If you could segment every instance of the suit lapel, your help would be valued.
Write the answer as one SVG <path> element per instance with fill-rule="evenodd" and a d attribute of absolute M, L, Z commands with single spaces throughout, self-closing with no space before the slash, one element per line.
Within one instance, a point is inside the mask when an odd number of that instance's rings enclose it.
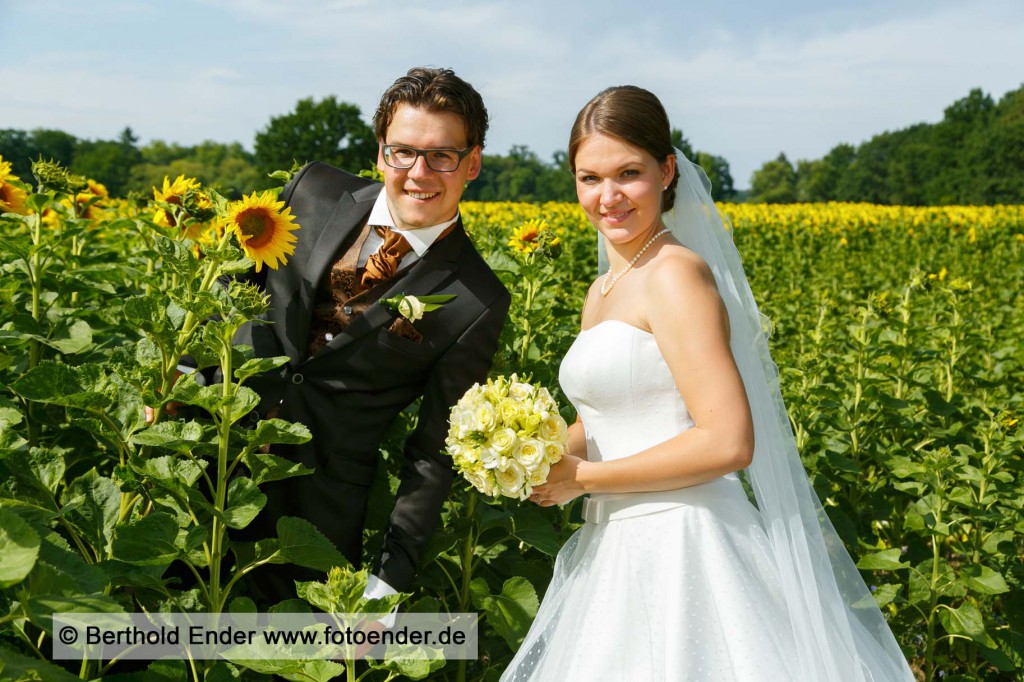
<path fill-rule="evenodd" d="M 460 220 L 451 234 L 431 247 L 424 256 L 414 263 L 405 275 L 396 279 L 393 285 L 384 292 L 380 298 L 389 298 L 399 294 L 414 295 L 426 295 L 431 293 L 454 273 L 457 258 L 468 238 L 465 234 Z M 328 343 L 323 352 L 329 350 L 337 350 L 372 331 L 378 329 L 386 324 L 395 316 L 394 312 L 377 302 L 368 307 L 364 313 L 352 321 L 345 330 Z"/>
<path fill-rule="evenodd" d="M 341 196 L 309 251 L 306 263 L 299 268 L 300 275 L 294 283 L 294 288 L 282 297 L 279 293 L 275 300 L 289 301 L 284 327 L 277 333 L 293 342 L 295 351 L 291 357 L 301 357 L 305 355 L 313 308 L 318 285 L 336 256 L 339 247 L 355 228 L 364 222 L 382 188 L 380 184 L 372 184 L 353 193 L 346 193 Z"/>

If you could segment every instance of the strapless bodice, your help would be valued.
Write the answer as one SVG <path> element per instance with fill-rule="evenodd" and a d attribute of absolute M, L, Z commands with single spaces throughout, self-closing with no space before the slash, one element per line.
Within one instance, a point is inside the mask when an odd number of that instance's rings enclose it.
<path fill-rule="evenodd" d="M 667 440 L 694 425 L 653 334 L 618 320 L 606 320 L 580 333 L 562 361 L 559 378 L 563 391 L 576 408 L 586 429 L 588 457 L 591 461 L 606 461 L 634 454 Z"/>

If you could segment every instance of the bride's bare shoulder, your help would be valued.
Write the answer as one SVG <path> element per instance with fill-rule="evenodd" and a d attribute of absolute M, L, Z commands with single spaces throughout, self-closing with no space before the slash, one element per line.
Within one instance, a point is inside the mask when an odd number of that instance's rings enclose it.
<path fill-rule="evenodd" d="M 715 290 L 715 281 L 712 271 L 702 257 L 693 251 L 679 244 L 668 244 L 661 249 L 652 263 L 651 273 L 648 279 L 648 289 L 655 295 L 690 293 L 710 287 Z"/>

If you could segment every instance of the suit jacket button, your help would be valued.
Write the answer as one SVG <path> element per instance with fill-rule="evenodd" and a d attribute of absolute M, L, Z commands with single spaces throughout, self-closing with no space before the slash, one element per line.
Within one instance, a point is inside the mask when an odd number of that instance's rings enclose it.
<path fill-rule="evenodd" d="M 353 314 L 353 310 L 351 306 L 347 305 L 344 305 L 346 306 L 343 306 L 343 310 L 344 314 L 349 315 Z"/>
<path fill-rule="evenodd" d="M 303 375 L 300 373 L 296 373 L 292 375 L 292 382 L 295 384 L 299 384 L 303 383 L 304 379 Z"/>

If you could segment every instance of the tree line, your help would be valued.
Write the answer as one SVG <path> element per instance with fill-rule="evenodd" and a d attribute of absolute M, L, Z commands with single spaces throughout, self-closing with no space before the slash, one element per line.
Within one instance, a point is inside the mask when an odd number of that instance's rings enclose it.
<path fill-rule="evenodd" d="M 54 160 L 78 173 L 103 183 L 112 196 L 127 196 L 130 192 L 149 194 L 154 186 L 161 187 L 164 177 L 190 176 L 232 198 L 273 185 L 267 174 L 315 159 L 354 172 L 372 169 L 377 157 L 377 144 L 372 128 L 363 122 L 359 107 L 330 96 L 318 101 L 311 98 L 300 100 L 292 112 L 271 118 L 267 126 L 256 134 L 252 153 L 236 142 L 227 144 L 209 141 L 191 147 L 157 140 L 140 147 L 134 130 L 126 127 L 117 140 L 84 140 L 60 130 L 42 129 L 30 130 L 0 129 L 0 156 L 12 163 L 12 173 L 31 183 L 31 162 L 39 158 Z M 515 144 L 506 155 L 485 154 L 481 176 L 469 185 L 464 195 L 467 200 L 503 200 L 533 202 L 575 200 L 575 188 L 564 151 L 557 152 L 546 162 L 525 146 Z M 677 146 L 705 167 L 714 184 L 717 198 L 729 200 L 735 193 L 727 161 L 720 156 L 695 151 L 679 130 L 673 132 Z"/>
<path fill-rule="evenodd" d="M 859 201 L 895 205 L 980 205 L 1024 203 L 1024 90 L 1023 86 L 1004 95 L 998 102 L 980 89 L 975 89 L 945 109 L 942 120 L 933 124 L 921 123 L 891 132 L 884 132 L 855 147 L 849 144 L 838 144 L 821 159 L 791 162 L 783 153 L 753 173 L 751 181 L 751 200 L 769 202 Z"/>
<path fill-rule="evenodd" d="M 791 161 L 782 153 L 753 172 L 750 192 L 737 192 L 726 158 L 695 149 L 680 130 L 673 130 L 673 143 L 708 173 L 716 200 L 771 202 L 860 201 L 881 204 L 922 205 L 1024 203 L 1024 90 L 1023 86 L 996 101 L 978 88 L 946 108 L 942 121 L 934 124 L 920 123 L 901 130 L 882 133 L 857 146 L 841 143 L 820 159 Z M 167 177 L 190 176 L 232 198 L 273 185 L 268 173 L 317 159 L 355 173 L 372 168 L 378 153 L 372 128 L 363 121 L 359 107 L 330 96 L 318 101 L 311 98 L 300 100 L 293 111 L 271 118 L 267 126 L 256 134 L 252 153 L 238 143 L 205 142 L 191 147 L 156 140 L 141 147 L 132 128 L 125 128 L 116 140 L 85 140 L 59 130 L 0 129 L 0 156 L 12 163 L 14 175 L 31 182 L 30 163 L 37 158 L 52 159 L 106 185 L 112 196 L 125 196 L 132 192 L 148 194 Z M 547 162 L 524 145 L 514 145 L 506 155 L 485 154 L 480 178 L 470 183 L 464 195 L 467 200 L 575 201 L 575 190 L 565 151 L 556 151 Z"/>

